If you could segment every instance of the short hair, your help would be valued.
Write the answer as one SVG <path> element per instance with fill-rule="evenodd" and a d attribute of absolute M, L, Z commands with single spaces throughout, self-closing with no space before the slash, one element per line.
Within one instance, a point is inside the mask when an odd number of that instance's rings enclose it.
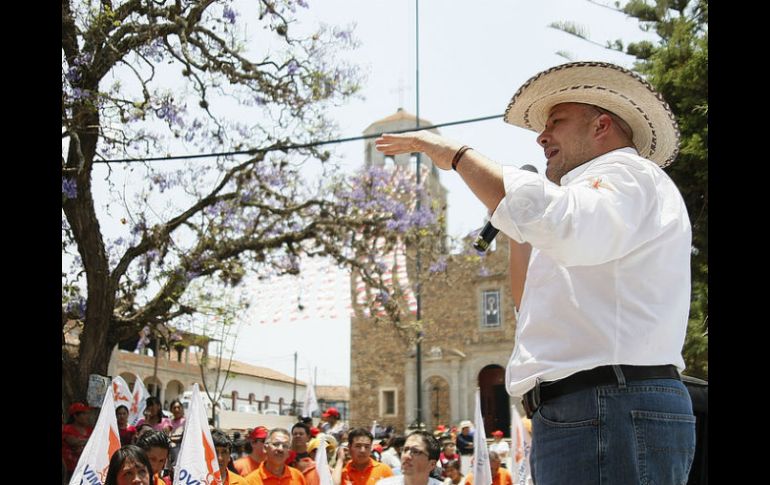
<path fill-rule="evenodd" d="M 233 443 L 229 436 L 224 432 L 220 429 L 216 429 L 211 432 L 213 442 L 215 447 L 225 447 L 231 451 L 233 447 Z"/>
<path fill-rule="evenodd" d="M 126 412 L 129 412 L 129 410 L 127 406 L 122 404 L 120 405 L 119 405 L 115 408 L 116 414 L 118 410 L 122 408 L 126 410 Z"/>
<path fill-rule="evenodd" d="M 277 433 L 282 433 L 291 438 L 291 434 L 287 429 L 283 428 L 276 427 L 276 428 L 271 429 L 268 434 L 268 438 Z"/>
<path fill-rule="evenodd" d="M 105 481 L 105 485 L 117 485 L 117 477 L 125 462 L 129 460 L 137 463 L 145 467 L 150 478 L 152 477 L 153 472 L 152 466 L 144 450 L 136 445 L 125 445 L 117 450 L 112 456 L 110 460 L 108 470 Z"/>
<path fill-rule="evenodd" d="M 152 448 L 156 447 L 170 450 L 170 439 L 166 433 L 162 431 L 156 431 L 154 430 L 145 434 L 135 443 L 141 448 L 148 451 Z"/>
<path fill-rule="evenodd" d="M 367 437 L 373 445 L 374 437 L 368 429 L 361 427 L 358 428 L 354 428 L 348 432 L 348 444 L 352 444 L 355 438 L 362 437 Z"/>
<path fill-rule="evenodd" d="M 311 433 L 310 432 L 310 428 L 306 423 L 302 422 L 298 422 L 293 425 L 291 429 L 292 433 L 297 428 L 301 428 L 305 430 L 307 436 L 310 437 Z"/>
<path fill-rule="evenodd" d="M 601 107 L 595 105 L 589 104 L 589 106 L 601 114 L 605 114 L 609 116 L 613 121 L 613 122 L 628 139 L 628 140 L 633 142 L 633 131 L 626 121 L 622 118 L 613 112 Z"/>
<path fill-rule="evenodd" d="M 170 410 L 175 404 L 179 404 L 182 408 L 184 412 L 184 406 L 179 399 L 173 399 L 170 403 L 168 409 Z"/>
<path fill-rule="evenodd" d="M 403 447 L 406 440 L 406 437 L 402 435 L 396 435 L 391 438 L 389 443 L 389 447 L 398 448 L 399 448 Z"/>
<path fill-rule="evenodd" d="M 489 451 L 489 455 L 488 453 L 489 459 L 490 461 L 494 460 L 495 461 L 501 461 L 501 459 L 496 451 Z"/>
<path fill-rule="evenodd" d="M 453 468 L 457 470 L 459 472 L 461 472 L 461 465 L 460 461 L 456 459 L 451 459 L 442 467 L 446 470 Z"/>
<path fill-rule="evenodd" d="M 437 439 L 429 432 L 422 430 L 416 430 L 407 435 L 407 439 L 413 436 L 419 436 L 421 437 L 426 448 L 428 453 L 428 458 L 432 460 L 438 460 L 440 455 L 441 448 L 439 443 Z"/>

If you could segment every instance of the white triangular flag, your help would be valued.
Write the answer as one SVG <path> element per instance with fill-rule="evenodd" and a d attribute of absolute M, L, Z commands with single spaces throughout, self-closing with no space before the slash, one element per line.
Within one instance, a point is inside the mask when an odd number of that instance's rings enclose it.
<path fill-rule="evenodd" d="M 143 383 L 142 379 L 137 375 L 133 387 L 131 406 L 129 408 L 129 416 L 128 425 L 136 426 L 137 422 L 144 417 L 144 411 L 146 407 L 146 400 L 150 395 Z"/>
<path fill-rule="evenodd" d="M 331 471 L 328 464 L 326 449 L 327 444 L 325 434 L 319 434 L 319 444 L 317 450 L 315 462 L 316 464 L 316 468 L 320 481 L 320 485 L 333 485 Z"/>
<path fill-rule="evenodd" d="M 112 388 L 115 408 L 121 405 L 126 406 L 129 411 L 129 417 L 133 397 L 129 387 L 125 380 L 120 375 L 112 379 Z"/>
<path fill-rule="evenodd" d="M 531 439 L 515 406 L 512 406 L 511 417 L 511 472 L 513 485 L 526 485 L 531 475 L 529 464 L 529 452 L 531 444 Z"/>
<path fill-rule="evenodd" d="M 120 441 L 116 417 L 112 386 L 109 386 L 105 395 L 97 422 L 92 433 L 83 450 L 69 484 L 74 485 L 86 484 L 91 485 L 102 485 L 105 481 L 112 454 L 120 448 Z"/>
<path fill-rule="evenodd" d="M 315 391 L 315 382 L 313 376 L 311 375 L 308 381 L 308 384 L 306 388 L 305 398 L 303 406 L 303 416 L 311 417 L 313 411 L 321 411 L 317 401 Z"/>
<path fill-rule="evenodd" d="M 480 402 L 480 391 L 477 387 L 475 395 L 475 406 L 474 421 L 476 426 L 473 439 L 474 450 L 473 459 L 473 481 L 474 485 L 491 485 L 492 481 L 491 471 L 489 461 L 489 454 L 486 441 L 486 436 Z"/>
<path fill-rule="evenodd" d="M 219 485 L 223 483 L 215 449 L 207 421 L 205 407 L 197 383 L 193 387 L 189 413 L 185 423 L 184 432 L 175 467 L 174 485 L 180 485 L 192 483 L 205 483 L 209 485 Z"/>

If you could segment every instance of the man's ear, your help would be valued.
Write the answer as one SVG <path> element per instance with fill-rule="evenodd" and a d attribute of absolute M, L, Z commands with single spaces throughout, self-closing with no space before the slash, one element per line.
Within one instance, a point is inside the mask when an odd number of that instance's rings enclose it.
<path fill-rule="evenodd" d="M 602 114 L 594 120 L 594 133 L 596 137 L 604 136 L 609 133 L 611 129 L 614 122 L 610 116 L 606 114 Z"/>

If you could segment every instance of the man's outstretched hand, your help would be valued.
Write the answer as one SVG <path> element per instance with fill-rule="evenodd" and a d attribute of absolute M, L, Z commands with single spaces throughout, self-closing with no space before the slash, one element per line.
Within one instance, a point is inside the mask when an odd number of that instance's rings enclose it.
<path fill-rule="evenodd" d="M 435 134 L 426 130 L 408 132 L 400 134 L 384 134 L 375 140 L 376 149 L 386 155 L 395 155 L 407 153 L 421 152 L 429 156 L 435 165 L 439 168 L 445 170 L 450 170 L 452 158 L 462 145 Z"/>

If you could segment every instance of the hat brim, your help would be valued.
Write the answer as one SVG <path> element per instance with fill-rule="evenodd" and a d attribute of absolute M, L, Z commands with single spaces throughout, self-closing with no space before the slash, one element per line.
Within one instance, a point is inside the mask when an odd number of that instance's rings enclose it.
<path fill-rule="evenodd" d="M 562 103 L 581 103 L 595 105 L 612 112 L 627 122 L 633 132 L 633 141 L 640 155 L 653 161 L 662 167 L 671 164 L 677 156 L 680 134 L 675 117 L 669 106 L 662 97 L 651 85 L 637 74 L 616 65 L 600 62 L 574 62 L 553 67 L 534 76 L 522 85 L 510 101 L 504 116 L 505 122 L 540 133 L 544 130 L 546 121 L 553 107 Z"/>

